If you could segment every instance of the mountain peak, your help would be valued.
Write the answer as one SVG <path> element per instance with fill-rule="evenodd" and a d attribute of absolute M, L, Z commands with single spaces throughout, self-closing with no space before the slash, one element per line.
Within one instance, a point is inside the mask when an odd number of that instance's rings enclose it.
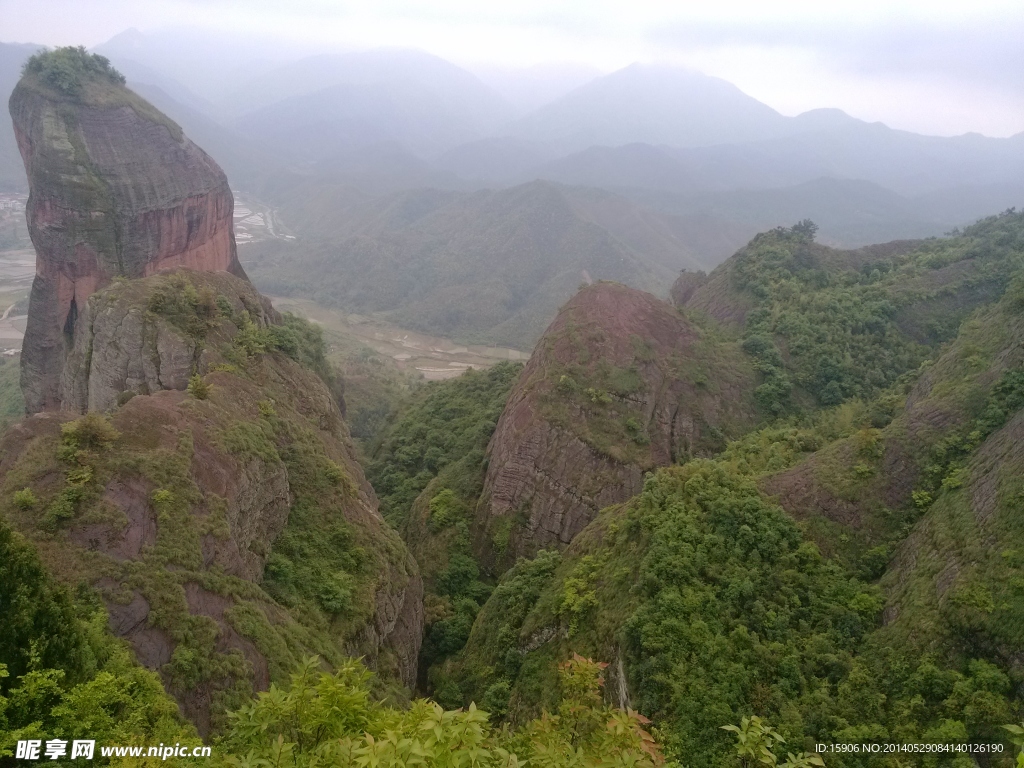
<path fill-rule="evenodd" d="M 514 131 L 519 137 L 555 142 L 567 149 L 580 150 L 593 145 L 615 146 L 638 142 L 676 146 L 701 146 L 753 140 L 782 135 L 787 131 L 787 119 L 770 107 L 745 94 L 731 83 L 696 71 L 655 64 L 635 63 L 587 83 L 526 117 L 516 125 Z"/>

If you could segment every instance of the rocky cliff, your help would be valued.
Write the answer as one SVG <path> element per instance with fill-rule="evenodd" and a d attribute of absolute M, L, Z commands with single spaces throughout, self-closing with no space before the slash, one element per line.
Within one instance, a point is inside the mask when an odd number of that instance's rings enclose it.
<path fill-rule="evenodd" d="M 158 671 L 186 715 L 205 733 L 216 728 L 226 707 L 241 703 L 248 692 L 282 679 L 302 656 L 315 654 L 332 664 L 347 656 L 362 656 L 388 679 L 413 684 L 422 629 L 422 586 L 416 566 L 396 533 L 380 518 L 373 490 L 365 481 L 335 397 L 314 369 L 324 360 L 318 334 L 300 321 L 278 316 L 248 282 L 227 274 L 181 270 L 136 280 L 118 279 L 85 301 L 60 389 L 62 400 L 77 410 L 104 409 L 111 415 L 42 412 L 12 427 L 0 442 L 0 514 L 34 542 L 48 567 L 70 583 L 92 586 L 107 606 L 112 631 L 130 642 L 142 664 Z"/>
<path fill-rule="evenodd" d="M 544 334 L 512 392 L 489 446 L 485 487 L 477 515 L 476 549 L 486 559 L 506 564 L 545 547 L 564 547 L 606 506 L 624 501 L 640 492 L 645 471 L 691 457 L 710 454 L 753 422 L 753 372 L 735 344 L 714 342 L 670 305 L 646 293 L 614 283 L 599 283 L 581 290 L 560 312 Z"/>
<path fill-rule="evenodd" d="M 22 384 L 29 413 L 61 407 L 59 385 L 76 326 L 89 296 L 116 276 L 141 277 L 178 265 L 204 271 L 226 271 L 245 277 L 237 259 L 232 223 L 233 198 L 225 175 L 211 158 L 185 136 L 176 124 L 123 85 L 112 71 L 88 70 L 78 73 L 75 89 L 40 68 L 29 68 L 12 93 L 9 104 L 17 141 L 28 176 L 30 195 L 26 211 L 29 231 L 38 256 L 22 359 Z"/>

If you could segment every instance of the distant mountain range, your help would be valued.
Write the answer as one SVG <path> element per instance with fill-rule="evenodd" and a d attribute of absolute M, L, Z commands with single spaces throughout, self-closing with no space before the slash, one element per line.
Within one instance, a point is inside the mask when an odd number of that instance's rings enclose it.
<path fill-rule="evenodd" d="M 23 164 L 16 144 L 13 127 L 9 118 L 6 117 L 0 121 L 0 191 L 9 191 L 28 192 L 28 185 Z M 10 44 L 2 43 L 0 47 L 0 91 L 5 105 L 19 78 L 22 64 L 30 55 L 41 47 L 36 45 Z"/>
<path fill-rule="evenodd" d="M 819 109 L 788 118 L 717 77 L 672 68 L 636 64 L 603 76 L 567 66 L 477 75 L 435 56 L 411 49 L 312 53 L 256 40 L 219 37 L 193 30 L 168 30 L 145 34 L 130 29 L 96 48 L 128 76 L 129 85 L 174 119 L 225 168 L 233 185 L 281 210 L 282 218 L 314 261 L 337 251 L 324 244 L 365 240 L 366 220 L 392 221 L 397 198 L 448 201 L 435 224 L 391 225 L 372 234 L 375 243 L 427 235 L 490 255 L 505 253 L 500 225 L 474 220 L 490 206 L 556 190 L 576 216 L 592 200 L 583 218 L 645 259 L 651 254 L 615 229 L 625 220 L 670 233 L 671 248 L 653 261 L 668 270 L 714 266 L 759 231 L 809 218 L 820 225 L 819 238 L 837 247 L 855 247 L 879 240 L 936 236 L 988 214 L 1024 203 L 1024 133 L 1010 138 L 923 136 L 856 119 L 836 109 Z M 5 120 L 0 127 L 0 189 L 24 189 L 24 176 L 11 129 Z M 11 90 L 23 61 L 37 46 L 0 44 L 0 88 Z M 578 283 L 580 240 L 574 240 L 562 270 Z M 640 267 L 631 283 L 644 288 L 658 271 Z M 527 261 L 555 263 L 559 255 L 530 251 Z M 428 324 L 466 329 L 455 320 Z M 538 179 L 558 185 L 529 186 Z M 404 244 L 395 253 L 412 253 Z"/>
<path fill-rule="evenodd" d="M 670 216 L 658 215 L 607 192 L 561 186 L 539 181 L 499 191 L 455 192 L 427 189 L 397 193 L 378 200 L 354 200 L 345 188 L 333 189 L 332 203 L 311 216 L 301 193 L 281 209 L 287 219 L 299 221 L 309 237 L 297 244 L 272 241 L 247 247 L 241 258 L 253 281 L 269 293 L 308 296 L 322 303 L 359 314 L 381 313 L 400 325 L 467 341 L 522 347 L 535 341 L 566 296 L 591 280 L 610 279 L 657 292 L 667 285 L 682 266 L 694 269 L 709 267 L 687 247 L 685 225 Z"/>

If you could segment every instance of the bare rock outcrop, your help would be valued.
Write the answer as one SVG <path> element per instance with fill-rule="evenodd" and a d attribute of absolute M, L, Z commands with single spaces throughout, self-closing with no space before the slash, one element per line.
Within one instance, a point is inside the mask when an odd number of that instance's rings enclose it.
<path fill-rule="evenodd" d="M 270 302 L 249 283 L 223 273 L 171 272 L 166 281 L 152 282 L 121 281 L 88 299 L 82 310 L 57 391 L 62 409 L 81 413 L 110 410 L 132 394 L 149 394 L 166 389 L 185 390 L 193 373 L 205 374 L 211 366 L 225 362 L 218 351 L 230 340 L 228 326 L 214 321 L 218 313 L 244 314 L 255 329 L 264 329 L 281 321 Z"/>
<path fill-rule="evenodd" d="M 22 385 L 28 412 L 61 408 L 59 386 L 65 361 L 89 296 L 118 276 L 134 278 L 181 266 L 204 271 L 227 271 L 244 278 L 237 256 L 233 230 L 233 198 L 224 173 L 207 154 L 184 136 L 179 126 L 116 80 L 97 73 L 85 74 L 79 90 L 71 95 L 56 88 L 39 75 L 28 70 L 13 91 L 9 104 L 17 141 L 28 175 L 30 195 L 26 211 L 28 227 L 37 255 L 22 361 Z"/>
<path fill-rule="evenodd" d="M 673 284 L 670 290 L 670 297 L 673 303 L 678 307 L 684 306 L 691 298 L 697 290 L 707 283 L 708 279 L 707 275 L 702 271 L 693 272 L 683 271 Z"/>
<path fill-rule="evenodd" d="M 489 445 L 485 485 L 476 520 L 476 550 L 486 560 L 503 565 L 547 547 L 563 548 L 607 505 L 623 502 L 641 490 L 645 471 L 693 456 L 708 455 L 753 423 L 754 374 L 738 349 L 729 343 L 712 343 L 672 306 L 647 293 L 612 283 L 599 283 L 581 290 L 560 312 L 545 333 L 512 392 Z"/>

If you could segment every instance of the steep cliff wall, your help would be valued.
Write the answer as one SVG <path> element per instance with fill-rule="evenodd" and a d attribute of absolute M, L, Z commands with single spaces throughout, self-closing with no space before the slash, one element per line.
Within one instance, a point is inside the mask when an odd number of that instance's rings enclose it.
<path fill-rule="evenodd" d="M 74 95 L 57 89 L 37 74 L 27 72 L 12 93 L 9 106 L 18 143 L 29 180 L 30 195 L 26 211 L 29 231 L 37 253 L 36 277 L 33 284 L 22 361 L 22 383 L 28 412 L 60 408 L 59 384 L 76 326 L 89 296 L 116 276 L 142 277 L 170 267 L 185 266 L 195 270 L 227 271 L 244 278 L 237 256 L 232 225 L 233 199 L 226 177 L 213 160 L 186 138 L 176 124 L 120 83 L 99 75 L 87 75 Z"/>
<path fill-rule="evenodd" d="M 158 671 L 184 712 L 205 733 L 216 729 L 226 707 L 239 705 L 248 692 L 284 678 L 303 656 L 316 654 L 329 663 L 360 655 L 388 679 L 413 685 L 422 629 L 422 586 L 417 568 L 398 536 L 379 516 L 375 494 L 363 475 L 336 400 L 307 360 L 323 359 L 315 331 L 300 322 L 278 316 L 248 282 L 226 274 L 179 270 L 136 280 L 117 280 L 88 299 L 81 315 L 61 389 L 63 400 L 76 410 L 111 410 L 109 420 L 94 411 L 76 420 L 70 412 L 37 414 L 12 427 L 0 441 L 0 514 L 33 541 L 47 565 L 68 583 L 92 585 L 108 607 L 111 630 L 129 641 L 143 665 Z M 15 491 L 30 488 L 33 502 L 14 504 Z"/>
<path fill-rule="evenodd" d="M 599 283 L 581 290 L 560 312 L 538 344 L 509 399 L 490 444 L 484 492 L 477 514 L 477 550 L 484 558 L 507 564 L 546 547 L 564 547 L 607 505 L 622 502 L 641 491 L 644 471 L 693 456 L 707 455 L 753 423 L 753 372 L 736 345 L 711 339 L 668 304 L 646 293 L 612 283 Z"/>

